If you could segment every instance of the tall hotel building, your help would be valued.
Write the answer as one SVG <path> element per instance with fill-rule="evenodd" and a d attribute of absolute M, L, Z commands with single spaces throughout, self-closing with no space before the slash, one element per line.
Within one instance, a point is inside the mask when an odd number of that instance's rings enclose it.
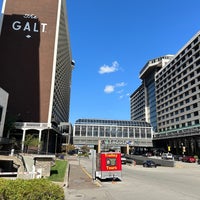
<path fill-rule="evenodd" d="M 158 133 L 155 138 L 160 146 L 170 146 L 173 152 L 175 153 L 198 154 L 200 157 L 200 87 L 200 32 L 198 32 L 192 39 L 187 42 L 185 46 L 180 50 L 168 64 L 157 73 L 155 78 L 156 84 L 156 105 L 157 113 Z"/>
<path fill-rule="evenodd" d="M 158 68 L 159 70 L 154 70 L 153 74 L 148 72 L 151 65 L 157 67 L 156 61 L 157 59 L 152 60 L 148 62 L 140 73 L 140 77 L 143 81 L 143 85 L 139 87 L 144 89 L 144 100 L 141 98 L 134 98 L 137 94 L 138 88 L 131 96 L 131 106 L 140 105 L 137 100 L 141 101 L 146 106 L 137 111 L 144 112 L 145 120 L 153 126 L 155 132 L 153 142 L 155 147 L 160 147 L 170 151 L 175 154 L 200 155 L 200 87 L 200 32 L 198 32 L 192 39 L 187 42 L 185 46 L 174 56 L 170 56 L 168 62 L 163 63 L 162 67 Z M 134 111 L 137 109 L 131 109 L 131 116 L 136 116 L 137 112 Z"/>
<path fill-rule="evenodd" d="M 156 107 L 156 103 L 155 82 L 155 74 L 172 59 L 173 55 L 168 55 L 150 60 L 147 62 L 140 72 L 140 78 L 142 82 L 141 86 L 130 96 L 131 108 L 131 120 L 141 120 L 150 123 L 153 128 L 154 131 L 157 131 L 157 122 Z"/>
<path fill-rule="evenodd" d="M 19 131 L 15 132 L 15 136 L 20 135 L 22 138 L 22 145 L 26 134 L 36 129 L 40 140 L 44 141 L 49 140 L 47 149 L 49 150 L 53 144 L 57 139 L 57 126 L 61 122 L 68 122 L 69 118 L 70 93 L 71 81 L 71 75 L 73 67 L 69 38 L 67 17 L 66 12 L 66 5 L 65 0 L 4 0 L 3 4 L 0 28 L 0 86 L 9 93 L 9 97 L 7 111 L 7 116 L 15 119 L 21 123 L 16 123 L 16 128 L 22 130 L 21 136 Z"/>

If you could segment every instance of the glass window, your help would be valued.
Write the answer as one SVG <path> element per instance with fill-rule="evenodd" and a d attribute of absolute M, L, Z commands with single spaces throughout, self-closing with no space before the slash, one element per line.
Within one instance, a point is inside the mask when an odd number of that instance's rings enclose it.
<path fill-rule="evenodd" d="M 106 137 L 110 137 L 110 127 L 106 127 L 105 130 Z"/>
<path fill-rule="evenodd" d="M 104 137 L 104 127 L 100 127 L 100 137 Z"/>
<path fill-rule="evenodd" d="M 81 136 L 86 136 L 86 126 L 82 126 L 81 131 Z"/>
<path fill-rule="evenodd" d="M 117 130 L 117 137 L 122 137 L 122 127 L 118 127 Z"/>
<path fill-rule="evenodd" d="M 98 134 L 98 126 L 94 126 L 93 133 L 94 138 L 96 136 L 97 138 Z"/>
<path fill-rule="evenodd" d="M 80 136 L 80 126 L 75 126 L 75 136 Z"/>
<path fill-rule="evenodd" d="M 134 136 L 133 128 L 129 128 L 129 137 L 133 138 Z"/>
<path fill-rule="evenodd" d="M 92 126 L 89 126 L 87 132 L 87 136 L 92 136 Z"/>
<path fill-rule="evenodd" d="M 195 113 L 194 111 L 194 116 L 198 116 L 198 111 L 196 111 Z"/>
<path fill-rule="evenodd" d="M 135 128 L 135 137 L 138 138 L 139 138 L 139 128 Z"/>
<path fill-rule="evenodd" d="M 111 127 L 111 137 L 116 137 L 116 127 Z"/>

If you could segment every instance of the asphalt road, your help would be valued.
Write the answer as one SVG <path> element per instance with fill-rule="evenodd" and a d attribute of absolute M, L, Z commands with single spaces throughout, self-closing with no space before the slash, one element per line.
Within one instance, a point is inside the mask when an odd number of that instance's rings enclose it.
<path fill-rule="evenodd" d="M 146 199 L 151 200 L 200 200 L 200 188 L 199 190 L 200 182 L 200 165 L 187 163 L 178 162 L 174 168 L 169 167 L 145 168 L 139 165 L 133 166 L 123 165 L 123 169 L 122 174 L 123 174 L 122 181 L 115 181 L 101 182 L 101 186 L 98 192 L 100 191 L 104 198 L 104 200 L 108 199 L 117 200 L 131 200 L 129 199 L 144 200 Z M 80 162 L 83 167 L 91 174 L 91 159 L 82 159 Z M 99 199 L 99 197 L 97 196 L 92 199 Z"/>
<path fill-rule="evenodd" d="M 112 191 L 113 199 L 120 199 L 127 200 L 133 197 L 139 200 L 147 199 L 150 200 L 160 199 L 165 200 L 173 199 L 180 200 L 195 200 L 200 199 L 200 192 L 199 188 L 200 182 L 200 168 L 168 168 L 164 167 L 152 168 L 144 168 L 141 166 L 136 166 L 133 170 L 133 167 L 123 166 L 123 179 L 121 182 L 117 182 L 115 185 L 107 183 L 104 183 L 104 185 L 108 191 Z"/>

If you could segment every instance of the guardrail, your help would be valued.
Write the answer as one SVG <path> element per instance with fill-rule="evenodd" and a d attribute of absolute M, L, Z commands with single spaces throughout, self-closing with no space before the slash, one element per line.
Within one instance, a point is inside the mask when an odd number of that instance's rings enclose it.
<path fill-rule="evenodd" d="M 175 163 L 174 160 L 168 160 L 162 159 L 159 157 L 160 158 L 152 157 L 147 157 L 135 155 L 126 155 L 127 158 L 136 161 L 136 164 L 142 165 L 144 161 L 149 160 L 151 160 L 155 162 L 155 164 L 162 166 L 169 167 L 175 167 Z"/>

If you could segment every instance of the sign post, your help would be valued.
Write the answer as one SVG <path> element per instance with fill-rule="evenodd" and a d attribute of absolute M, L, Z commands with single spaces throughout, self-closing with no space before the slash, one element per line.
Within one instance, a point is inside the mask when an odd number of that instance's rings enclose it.
<path fill-rule="evenodd" d="M 96 178 L 96 150 L 91 150 L 92 160 L 92 177 L 94 181 Z"/>

